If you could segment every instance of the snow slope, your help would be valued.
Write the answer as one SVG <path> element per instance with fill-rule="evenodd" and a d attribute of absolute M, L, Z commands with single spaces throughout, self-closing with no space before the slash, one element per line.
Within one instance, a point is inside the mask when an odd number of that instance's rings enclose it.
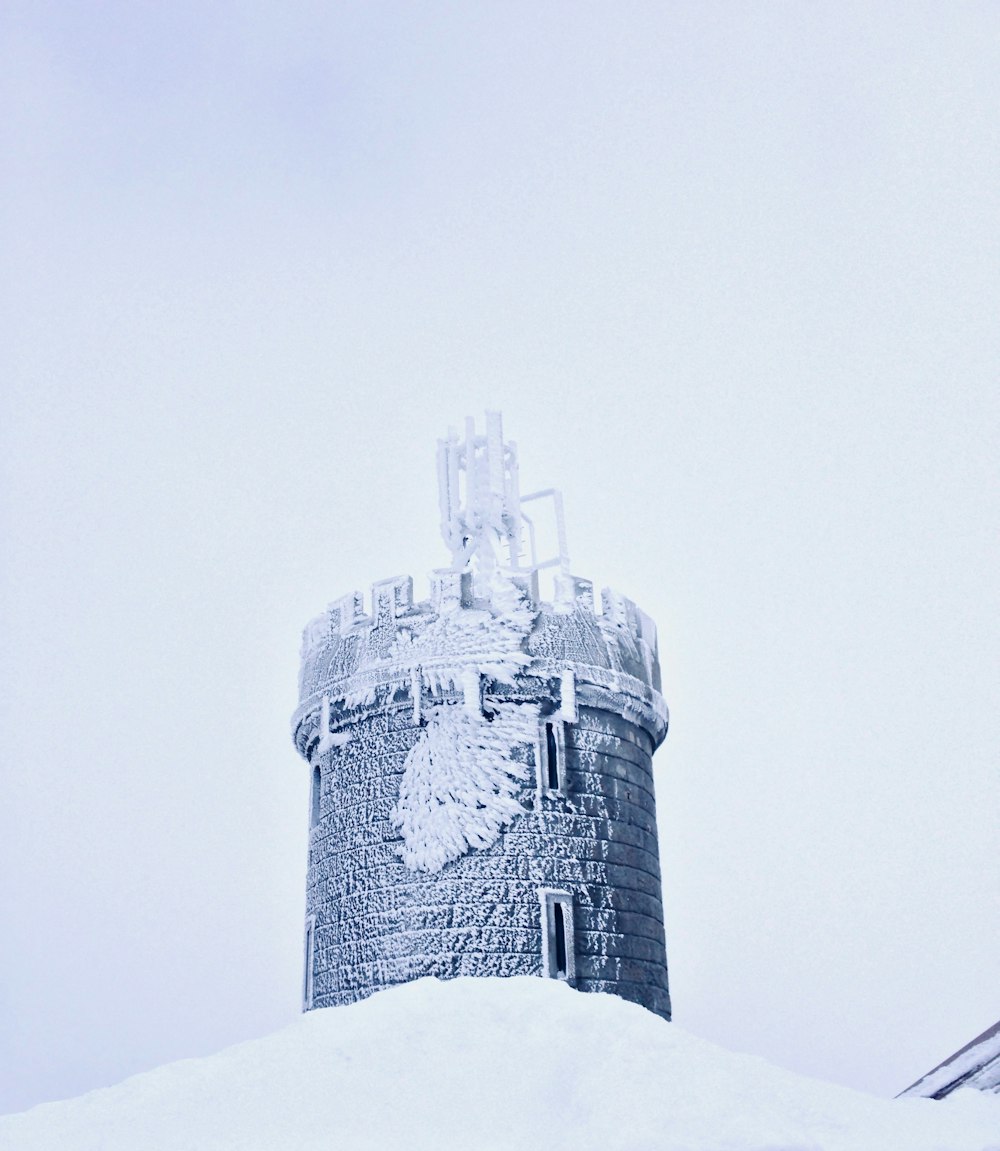
<path fill-rule="evenodd" d="M 557 981 L 522 979 L 420 980 L 350 1006 L 310 1012 L 282 1031 L 202 1059 L 178 1062 L 80 1097 L 0 1119 L 0 1147 L 5 1151 L 325 1151 L 333 1149 L 541 1149 L 664 1151 L 974 1151 L 1000 1147 L 1000 1097 L 963 1090 L 941 1103 L 922 1099 L 884 1100 L 802 1077 L 707 1043 L 639 1007 L 610 996 L 578 994 Z"/>

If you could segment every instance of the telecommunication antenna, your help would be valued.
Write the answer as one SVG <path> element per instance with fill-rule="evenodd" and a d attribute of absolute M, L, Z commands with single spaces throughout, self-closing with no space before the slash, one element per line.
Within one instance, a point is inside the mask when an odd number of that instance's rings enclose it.
<path fill-rule="evenodd" d="M 476 435 L 474 418 L 466 418 L 464 440 L 451 428 L 447 438 L 438 441 L 437 459 L 442 538 L 451 551 L 453 570 L 473 570 L 485 584 L 497 573 L 530 573 L 557 566 L 565 573 L 570 572 L 561 491 L 551 488 L 520 496 L 516 443 L 503 441 L 501 414 L 497 412 L 486 412 L 486 435 Z M 540 561 L 537 549 L 535 523 L 522 511 L 522 504 L 551 497 L 555 514 L 558 555 Z M 528 556 L 524 555 L 524 527 L 527 526 Z"/>

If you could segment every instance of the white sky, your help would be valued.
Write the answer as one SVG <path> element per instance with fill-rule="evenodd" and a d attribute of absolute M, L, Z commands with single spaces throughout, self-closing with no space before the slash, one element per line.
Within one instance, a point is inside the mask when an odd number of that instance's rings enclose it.
<path fill-rule="evenodd" d="M 521 450 L 523 487 L 561 486 L 575 571 L 633 596 L 658 622 L 672 730 L 656 764 L 675 1019 L 699 1035 L 809 1074 L 892 1094 L 1000 1017 L 998 446 L 1000 427 L 1000 11 L 995 4 L 433 4 L 78 4 L 8 0 L 0 17 L 2 586 L 2 799 L 0 818 L 0 1112 L 71 1094 L 279 1027 L 298 1011 L 308 778 L 289 741 L 301 626 L 335 596 L 403 571 L 424 578 L 448 557 L 437 534 L 433 442 L 452 423 L 496 405 Z"/>

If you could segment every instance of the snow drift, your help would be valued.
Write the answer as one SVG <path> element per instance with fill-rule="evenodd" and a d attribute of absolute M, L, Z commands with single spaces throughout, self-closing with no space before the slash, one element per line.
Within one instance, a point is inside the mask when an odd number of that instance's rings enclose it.
<path fill-rule="evenodd" d="M 422 980 L 380 993 L 361 1003 L 309 1013 L 282 1031 L 202 1059 L 174 1063 L 78 1098 L 0 1119 L 0 1148 L 9 1151 L 324 1151 L 332 1149 L 572 1149 L 578 1151 L 972 1151 L 1000 1148 L 1000 1097 L 962 1090 L 941 1103 L 923 1099 L 886 1100 L 794 1075 L 753 1057 L 728 1052 L 613 996 L 576 993 L 560 982 L 524 977 L 515 979 Z"/>

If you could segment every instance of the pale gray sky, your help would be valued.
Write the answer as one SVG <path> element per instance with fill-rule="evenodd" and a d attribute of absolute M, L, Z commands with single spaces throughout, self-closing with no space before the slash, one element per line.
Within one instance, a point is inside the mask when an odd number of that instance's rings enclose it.
<path fill-rule="evenodd" d="M 9 0 L 0 16 L 2 571 L 2 804 L 0 808 L 0 1112 L 67 1095 L 277 1028 L 298 1011 L 308 782 L 289 740 L 301 627 L 333 597 L 402 571 L 424 578 L 448 557 L 437 535 L 433 441 L 463 417 L 497 405 L 520 448 L 524 487 L 561 486 L 575 571 L 633 596 L 658 622 L 672 730 L 656 764 L 675 1020 L 700 1035 L 812 1075 L 892 1094 L 1000 1017 L 998 442 L 1000 438 L 1000 10 L 995 4 L 187 3 L 159 6 Z"/>

